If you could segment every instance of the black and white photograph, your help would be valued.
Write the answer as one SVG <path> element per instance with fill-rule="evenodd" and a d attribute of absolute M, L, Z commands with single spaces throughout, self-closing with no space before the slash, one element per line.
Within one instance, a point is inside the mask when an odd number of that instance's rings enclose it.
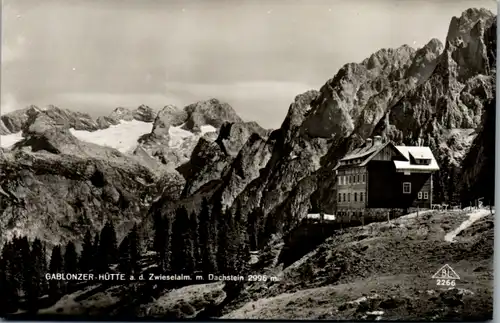
<path fill-rule="evenodd" d="M 87 321 L 258 320 L 393 321 L 484 321 L 493 319 L 497 1 L 484 0 L 3 0 L 1 9 L 0 166 L 0 318 L 11 320 Z"/>

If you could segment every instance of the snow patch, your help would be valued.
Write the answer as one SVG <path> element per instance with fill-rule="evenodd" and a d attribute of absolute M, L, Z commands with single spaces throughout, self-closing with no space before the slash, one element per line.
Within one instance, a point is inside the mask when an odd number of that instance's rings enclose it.
<path fill-rule="evenodd" d="M 316 213 L 310 213 L 312 214 L 308 214 L 307 218 L 312 219 L 320 219 L 320 214 Z M 335 215 L 328 214 L 324 214 L 324 220 L 334 221 L 335 219 Z"/>
<path fill-rule="evenodd" d="M 91 132 L 83 130 L 70 129 L 70 132 L 79 140 L 103 146 L 114 148 L 123 153 L 127 153 L 131 152 L 136 148 L 139 137 L 151 131 L 152 125 L 153 124 L 135 120 L 127 121 L 121 120 L 118 125 L 112 125 L 107 128 Z"/>
<path fill-rule="evenodd" d="M 76 138 L 82 141 L 116 149 L 123 153 L 130 153 L 134 151 L 138 144 L 138 139 L 143 135 L 151 132 L 152 127 L 151 123 L 135 120 L 127 121 L 121 120 L 119 124 L 110 126 L 107 128 L 94 131 L 78 130 L 71 128 L 70 131 Z M 169 132 L 170 138 L 168 146 L 172 148 L 180 148 L 187 138 L 202 136 L 207 133 L 216 132 L 216 128 L 210 125 L 204 125 L 200 127 L 201 135 L 196 135 L 189 131 L 182 129 L 182 125 L 175 127 L 170 127 Z M 23 139 L 22 132 L 0 136 L 0 147 L 9 149 L 17 142 Z"/>
<path fill-rule="evenodd" d="M 0 136 L 0 147 L 8 149 L 10 149 L 14 144 L 23 139 L 21 130 L 20 132 L 19 132 L 12 134 L 4 135 Z"/>
<path fill-rule="evenodd" d="M 204 125 L 200 127 L 201 133 L 201 135 L 203 135 L 207 133 L 214 132 L 218 131 L 217 130 L 216 128 L 210 125 Z"/>
<path fill-rule="evenodd" d="M 472 225 L 473 223 L 491 213 L 490 212 L 489 210 L 485 210 L 483 209 L 469 214 L 469 219 L 468 219 L 461 223 L 461 225 L 456 229 L 449 233 L 445 235 L 444 240 L 448 242 L 453 242 L 455 237 L 462 231 L 466 229 Z"/>
<path fill-rule="evenodd" d="M 169 134 L 170 138 L 169 143 L 169 147 L 174 148 L 179 148 L 185 140 L 185 139 L 195 136 L 192 132 L 182 129 L 183 125 L 182 125 L 175 127 L 171 126 L 169 129 Z"/>

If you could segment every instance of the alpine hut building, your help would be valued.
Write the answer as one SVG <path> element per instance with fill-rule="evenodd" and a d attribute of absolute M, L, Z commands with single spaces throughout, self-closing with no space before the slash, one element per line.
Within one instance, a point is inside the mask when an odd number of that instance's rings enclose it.
<path fill-rule="evenodd" d="M 386 217 L 391 214 L 395 216 L 403 214 L 417 207 L 421 209 L 431 208 L 433 188 L 432 174 L 439 169 L 437 162 L 429 147 L 419 146 L 397 146 L 390 142 L 383 142 L 381 136 L 375 136 L 373 140 L 369 139 L 360 147 L 347 154 L 335 167 L 337 179 L 336 184 L 337 203 L 336 210 L 336 218 L 342 222 L 352 222 L 352 218 L 360 220 L 363 224 L 368 217 L 371 221 L 375 218 Z"/>

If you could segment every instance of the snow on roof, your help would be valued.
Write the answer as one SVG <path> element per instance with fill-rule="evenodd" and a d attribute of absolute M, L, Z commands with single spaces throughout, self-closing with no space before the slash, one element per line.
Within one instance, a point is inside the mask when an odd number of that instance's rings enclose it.
<path fill-rule="evenodd" d="M 369 144 L 365 144 L 362 146 L 353 150 L 352 152 L 348 153 L 345 157 L 341 159 L 343 161 L 355 159 L 365 157 L 367 157 L 372 154 L 381 150 L 390 143 L 388 141 L 387 143 L 377 144 L 373 143 Z"/>
<path fill-rule="evenodd" d="M 409 159 L 409 155 L 416 159 L 434 159 L 434 157 L 429 147 L 421 146 L 395 146 L 405 157 Z"/>
<path fill-rule="evenodd" d="M 429 147 L 419 146 L 395 146 L 409 161 L 394 161 L 395 166 L 397 171 L 435 171 L 440 170 L 436 160 Z M 423 164 L 412 164 L 410 161 L 410 155 L 415 159 L 430 159 L 431 161 L 429 165 Z"/>

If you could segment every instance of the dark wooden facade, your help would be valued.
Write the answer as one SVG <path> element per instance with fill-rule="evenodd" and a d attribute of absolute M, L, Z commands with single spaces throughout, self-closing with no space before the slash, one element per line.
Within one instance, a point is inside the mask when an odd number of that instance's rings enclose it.
<path fill-rule="evenodd" d="M 386 161 L 371 161 L 368 165 L 368 181 L 367 189 L 369 198 L 366 207 L 369 208 L 407 208 L 412 207 L 431 208 L 432 200 L 432 173 L 412 173 L 408 174 L 397 172 L 393 164 Z M 403 186 L 406 185 L 406 190 Z"/>
<path fill-rule="evenodd" d="M 418 207 L 424 209 L 432 207 L 432 174 L 437 165 L 431 165 L 429 160 L 427 165 L 424 159 L 415 161 L 411 154 L 406 157 L 402 151 L 412 147 L 399 148 L 390 143 L 383 144 L 379 143 L 365 149 L 359 149 L 342 160 L 336 168 L 337 174 L 336 192 L 337 196 L 337 214 L 341 216 L 362 216 L 371 209 L 405 209 Z M 397 168 L 396 161 L 403 162 L 408 169 Z"/>

